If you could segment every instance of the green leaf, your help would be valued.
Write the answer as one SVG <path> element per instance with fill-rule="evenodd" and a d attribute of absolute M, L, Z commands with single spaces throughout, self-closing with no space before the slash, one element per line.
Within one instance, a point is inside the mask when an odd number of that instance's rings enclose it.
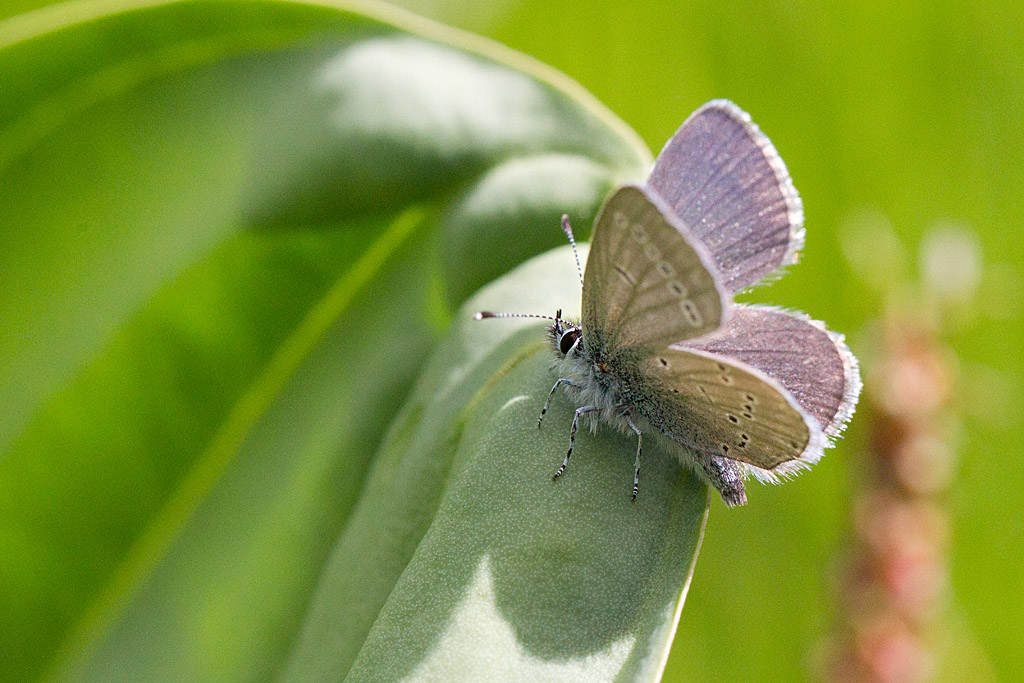
<path fill-rule="evenodd" d="M 373 472 L 327 566 L 283 680 L 360 680 L 431 679 L 489 680 L 513 670 L 525 680 L 658 680 L 703 532 L 707 497 L 704 485 L 656 447 L 646 449 L 640 498 L 630 504 L 633 440 L 603 430 L 598 437 L 580 434 L 575 462 L 557 484 L 550 479 L 564 452 L 574 406 L 556 399 L 541 431 L 535 419 L 555 377 L 550 371 L 550 351 L 543 328 L 530 321 L 473 321 L 470 312 L 482 309 L 552 311 L 563 301 L 567 316 L 579 311 L 579 289 L 570 251 L 562 248 L 531 261 L 474 296 L 457 318 L 454 329 L 433 359 L 375 461 Z"/>
<path fill-rule="evenodd" d="M 549 381 L 535 329 L 516 337 L 460 320 L 412 395 L 408 393 L 428 353 L 466 296 L 513 265 L 562 241 L 557 218 L 566 210 L 586 226 L 610 186 L 643 173 L 651 158 L 629 129 L 564 77 L 498 47 L 397 14 L 336 3 L 200 0 L 188 2 L 72 1 L 0 23 L 0 376 L 0 679 L 263 680 L 313 671 L 417 671 L 434 653 L 482 653 L 473 666 L 500 665 L 463 637 L 445 640 L 438 620 L 403 633 L 410 656 L 381 661 L 379 646 L 433 572 L 448 578 L 430 615 L 490 620 L 507 622 L 532 662 L 599 662 L 602 672 L 658 672 L 698 539 L 705 494 L 666 457 L 650 456 L 641 504 L 628 506 L 629 441 L 608 434 L 586 444 L 594 457 L 558 486 L 548 486 L 549 454 L 557 462 L 564 439 L 564 405 L 539 440 L 518 421 L 528 402 L 500 412 L 510 392 L 532 396 Z M 571 261 L 562 253 L 559 268 L 570 278 L 545 294 L 544 310 L 579 299 Z M 491 576 L 492 610 L 465 607 L 456 577 L 485 593 Z M 524 432 L 530 437 L 496 451 L 487 439 Z M 339 556 L 370 571 L 339 578 Z M 325 614 L 346 623 L 344 637 L 325 632 Z M 529 277 L 501 302 L 525 302 Z M 493 534 L 504 529 L 515 542 L 502 549 Z M 411 479 L 387 479 L 410 467 Z M 556 567 L 557 584 L 541 580 Z M 344 553 L 358 537 L 358 555 Z"/>

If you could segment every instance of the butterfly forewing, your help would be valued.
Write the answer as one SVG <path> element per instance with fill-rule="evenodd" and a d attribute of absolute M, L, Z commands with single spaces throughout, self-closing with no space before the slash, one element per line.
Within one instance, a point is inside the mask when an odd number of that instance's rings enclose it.
<path fill-rule="evenodd" d="M 704 105 L 687 119 L 658 156 L 648 183 L 710 251 L 728 289 L 735 292 L 755 283 L 777 269 L 794 261 L 803 239 L 803 208 L 785 165 L 772 144 L 744 112 L 729 101 L 715 100 Z"/>
<path fill-rule="evenodd" d="M 708 334 L 719 327 L 725 313 L 727 300 L 707 255 L 697 241 L 687 239 L 684 227 L 659 200 L 640 187 L 626 186 L 616 191 L 605 203 L 596 222 L 587 263 L 583 289 L 583 345 L 597 353 L 613 355 L 618 348 L 638 346 L 666 346 L 671 343 Z"/>
<path fill-rule="evenodd" d="M 823 439 L 820 428 L 778 384 L 758 371 L 740 362 L 698 351 L 666 348 L 640 359 L 638 376 L 642 378 L 644 399 L 637 402 L 637 407 L 657 430 L 688 447 L 710 455 L 722 456 L 768 470 L 794 460 L 814 461 L 820 458 Z"/>
<path fill-rule="evenodd" d="M 860 389 L 860 379 L 856 360 L 844 342 L 842 336 L 828 331 L 822 323 L 814 321 L 803 315 L 763 306 L 735 306 L 729 320 L 712 336 L 685 346 L 736 359 L 756 368 L 779 382 L 811 416 L 815 418 L 830 437 L 841 432 L 853 411 Z"/>

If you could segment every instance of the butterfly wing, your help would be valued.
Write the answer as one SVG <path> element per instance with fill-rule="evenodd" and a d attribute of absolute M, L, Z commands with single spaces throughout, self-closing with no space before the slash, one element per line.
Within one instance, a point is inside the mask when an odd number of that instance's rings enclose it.
<path fill-rule="evenodd" d="M 636 409 L 659 431 L 685 446 L 709 455 L 720 456 L 745 463 L 759 469 L 787 473 L 817 461 L 821 457 L 825 438 L 816 420 L 805 412 L 790 394 L 775 381 L 755 368 L 736 360 L 695 349 L 665 348 L 639 359 L 636 376 L 643 385 L 632 392 Z"/>
<path fill-rule="evenodd" d="M 836 436 L 843 430 L 855 407 L 861 386 L 857 361 L 839 334 L 828 331 L 823 324 L 801 314 L 763 306 L 736 306 L 729 320 L 712 336 L 684 346 L 742 361 L 776 380 L 793 396 L 803 409 L 816 419 L 829 437 Z"/>
<path fill-rule="evenodd" d="M 714 100 L 701 107 L 686 120 L 660 153 L 647 182 L 710 251 L 728 290 L 735 293 L 757 282 L 779 268 L 794 262 L 803 242 L 803 215 L 802 204 L 784 163 L 769 140 L 751 120 L 749 115 L 727 100 Z"/>
<path fill-rule="evenodd" d="M 596 352 L 607 352 L 610 356 L 618 348 L 640 346 L 658 347 L 708 334 L 718 328 L 726 314 L 728 300 L 706 252 L 697 240 L 687 237 L 686 228 L 659 199 L 640 186 L 624 186 L 615 191 L 604 204 L 596 221 L 585 272 L 582 307 L 584 346 Z"/>

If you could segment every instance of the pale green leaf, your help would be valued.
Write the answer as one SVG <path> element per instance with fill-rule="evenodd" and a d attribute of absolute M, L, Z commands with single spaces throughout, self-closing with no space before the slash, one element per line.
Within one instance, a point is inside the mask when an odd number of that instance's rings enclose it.
<path fill-rule="evenodd" d="M 459 420 L 421 415 L 454 378 L 453 340 L 478 332 L 458 322 L 412 395 L 407 394 L 427 355 L 465 296 L 519 262 L 562 241 L 557 217 L 567 210 L 584 226 L 613 184 L 642 175 L 650 157 L 625 126 L 564 77 L 495 46 L 385 10 L 338 3 L 214 0 L 140 2 L 70 1 L 0 23 L 0 349 L 0 645 L 3 681 L 40 677 L 111 680 L 263 680 L 312 669 L 307 650 L 323 609 L 352 614 L 357 625 L 316 664 L 342 674 L 352 662 L 375 668 L 374 644 L 424 564 L 464 524 L 458 510 L 482 502 L 460 462 L 496 463 L 473 455 L 484 435 L 514 428 L 487 408 L 505 392 L 548 381 L 539 355 L 524 359 L 508 377 L 493 374 L 503 352 L 518 354 L 513 340 L 462 363 L 464 402 L 447 404 Z M 705 503 L 699 486 L 651 467 L 650 502 L 676 490 L 675 502 L 652 519 L 640 508 L 606 508 L 627 521 L 614 527 L 639 543 L 632 556 L 650 559 L 649 543 L 686 561 L 651 564 L 620 589 L 637 601 L 619 623 L 606 620 L 598 639 L 635 639 L 621 669 L 655 671 L 695 549 L 694 518 Z M 362 548 L 361 563 L 391 547 L 369 578 L 345 577 L 365 601 L 329 603 L 338 555 L 373 505 L 384 506 Z M 535 632 L 524 641 L 524 657 L 603 652 L 604 644 L 582 630 L 542 647 Z M 412 493 L 401 500 L 374 498 L 390 462 L 420 462 L 428 481 L 403 481 Z M 577 482 L 627 460 L 616 437 L 594 442 L 594 470 L 581 467 Z M 542 443 L 523 442 L 515 466 L 525 467 L 560 442 L 553 428 Z M 586 540 L 611 531 L 590 517 L 561 532 Z M 571 477 L 559 489 L 603 507 L 606 481 L 574 493 Z M 502 561 L 493 557 L 498 616 L 507 613 Z M 404 444 L 416 438 L 442 456 L 428 461 Z M 427 657 L 390 660 L 412 673 Z M 461 559 L 483 558 L 480 545 Z M 608 569 L 619 580 L 626 563 Z M 593 593 L 595 576 L 580 584 Z"/>

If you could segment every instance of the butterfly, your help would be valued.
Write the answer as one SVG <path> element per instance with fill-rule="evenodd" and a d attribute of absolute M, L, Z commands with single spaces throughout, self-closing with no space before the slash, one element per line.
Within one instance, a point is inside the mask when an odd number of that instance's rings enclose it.
<path fill-rule="evenodd" d="M 637 438 L 632 499 L 637 498 L 643 441 L 647 434 L 660 441 L 717 491 L 729 507 L 746 504 L 745 478 L 775 483 L 817 462 L 852 416 L 861 387 L 857 361 L 840 335 L 804 315 L 774 307 L 736 304 L 732 296 L 795 263 L 804 238 L 802 204 L 782 159 L 748 114 L 727 100 L 712 100 L 694 112 L 663 147 L 646 182 L 619 187 L 606 199 L 595 222 L 585 274 L 576 258 L 582 284 L 582 319 L 578 323 L 555 316 L 481 312 L 475 318 L 538 317 L 552 320 L 548 333 L 555 359 L 552 368 L 558 376 L 540 412 L 539 427 L 559 387 L 576 403 L 568 450 L 553 478 L 561 477 L 571 457 L 580 420 L 606 423 Z M 561 222 L 575 253 L 576 247 L 567 216 Z"/>

